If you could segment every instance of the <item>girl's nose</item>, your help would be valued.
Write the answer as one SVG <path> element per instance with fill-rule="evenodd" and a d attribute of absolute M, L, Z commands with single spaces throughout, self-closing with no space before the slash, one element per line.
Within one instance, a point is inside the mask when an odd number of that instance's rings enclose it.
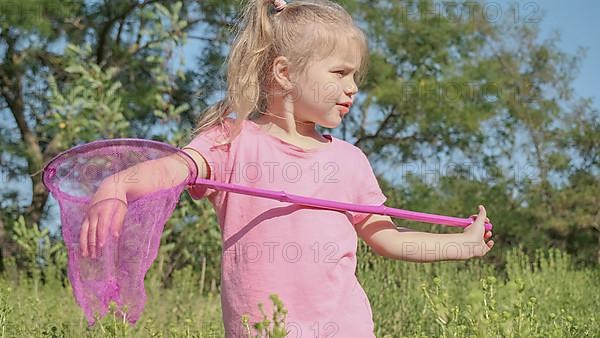
<path fill-rule="evenodd" d="M 345 89 L 344 92 L 350 96 L 358 91 L 357 85 L 353 83 L 353 84 Z"/>

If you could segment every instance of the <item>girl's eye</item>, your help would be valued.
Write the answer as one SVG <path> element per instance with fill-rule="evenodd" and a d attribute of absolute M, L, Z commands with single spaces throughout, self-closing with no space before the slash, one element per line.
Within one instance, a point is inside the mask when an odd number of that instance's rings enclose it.
<path fill-rule="evenodd" d="M 339 74 L 343 76 L 345 75 L 345 72 L 343 71 L 337 71 L 334 73 Z"/>

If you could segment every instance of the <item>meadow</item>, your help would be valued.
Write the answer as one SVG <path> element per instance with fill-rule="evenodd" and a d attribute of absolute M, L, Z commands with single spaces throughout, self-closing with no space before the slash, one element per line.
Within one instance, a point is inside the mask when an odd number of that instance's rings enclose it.
<path fill-rule="evenodd" d="M 359 263 L 357 275 L 368 296 L 372 307 L 377 337 L 592 337 L 600 335 L 600 323 L 597 315 L 600 305 L 599 269 L 576 266 L 569 255 L 557 249 L 538 250 L 531 258 L 520 248 L 503 249 L 504 264 L 492 264 L 484 258 L 458 262 L 415 263 L 394 261 L 374 255 L 363 242 L 359 242 Z M 38 269 L 28 273 L 19 272 L 9 258 L 6 263 L 7 268 L 0 279 L 0 337 L 223 337 L 223 332 L 218 285 L 206 286 L 199 283 L 204 280 L 189 266 L 174 273 L 172 287 L 164 287 L 156 263 L 151 267 L 145 279 L 148 300 L 142 317 L 135 326 L 131 326 L 112 312 L 90 329 L 74 299 L 68 281 L 61 279 L 61 273 L 50 265 L 42 275 Z M 248 326 L 252 336 L 281 337 L 285 329 L 285 303 L 273 296 L 278 305 L 276 313 L 266 315 L 261 326 Z"/>

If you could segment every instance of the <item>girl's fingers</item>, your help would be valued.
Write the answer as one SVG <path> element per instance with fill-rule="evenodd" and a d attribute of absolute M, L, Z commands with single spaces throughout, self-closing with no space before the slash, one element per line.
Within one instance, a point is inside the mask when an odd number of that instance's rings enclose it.
<path fill-rule="evenodd" d="M 488 247 L 491 249 L 493 247 L 494 243 L 494 242 L 495 241 L 491 240 L 487 242 Z"/>
<path fill-rule="evenodd" d="M 118 237 L 122 230 L 122 226 L 127 213 L 128 209 L 126 205 L 121 205 L 117 210 L 114 217 L 113 218 L 113 222 L 114 222 L 112 230 L 115 237 Z"/>
<path fill-rule="evenodd" d="M 88 237 L 89 219 L 86 215 L 86 217 L 82 225 L 80 232 L 80 244 L 81 254 L 85 257 L 87 256 L 88 252 L 87 253 Z"/>
<path fill-rule="evenodd" d="M 475 220 L 476 219 L 478 215 L 472 215 L 468 218 L 471 218 Z M 488 217 L 487 216 L 485 220 L 488 224 L 490 221 Z"/>
<path fill-rule="evenodd" d="M 489 231 L 484 232 L 484 239 L 487 239 L 491 237 L 492 236 L 492 232 L 491 230 L 487 230 Z M 471 217 L 475 219 L 477 215 L 474 215 L 475 217 L 471 216 Z M 490 221 L 488 220 L 487 220 L 488 222 Z"/>
<path fill-rule="evenodd" d="M 91 220 L 89 229 L 88 234 L 88 240 L 89 252 L 91 253 L 91 257 L 94 259 L 96 258 L 96 254 L 95 250 L 96 246 L 96 233 L 97 229 L 98 217 L 97 215 L 93 215 Z"/>
<path fill-rule="evenodd" d="M 108 232 L 108 226 L 106 220 L 106 215 L 99 215 L 98 222 L 98 239 L 97 237 L 98 242 L 98 246 L 97 246 L 100 251 L 106 242 L 106 240 Z"/>

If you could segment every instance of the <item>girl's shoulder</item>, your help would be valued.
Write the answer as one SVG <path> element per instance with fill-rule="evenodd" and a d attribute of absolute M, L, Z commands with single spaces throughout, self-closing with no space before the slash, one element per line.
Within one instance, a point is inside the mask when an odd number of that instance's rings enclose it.
<path fill-rule="evenodd" d="M 235 119 L 230 117 L 226 117 L 221 120 L 215 123 L 209 127 L 196 133 L 192 138 L 210 142 L 214 146 L 221 146 L 226 144 L 230 142 L 225 142 L 231 135 L 235 127 Z"/>
<path fill-rule="evenodd" d="M 363 150 L 354 144 L 342 139 L 336 138 L 335 136 L 331 135 L 332 138 L 335 138 L 335 140 L 344 156 L 351 157 L 357 159 L 366 157 L 366 155 Z"/>

